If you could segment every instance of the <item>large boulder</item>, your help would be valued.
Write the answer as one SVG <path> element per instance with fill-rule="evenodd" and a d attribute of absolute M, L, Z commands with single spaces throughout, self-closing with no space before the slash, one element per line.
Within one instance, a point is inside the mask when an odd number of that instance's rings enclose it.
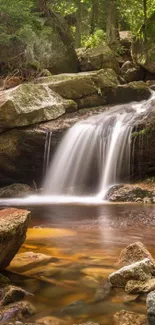
<path fill-rule="evenodd" d="M 35 124 L 35 123 L 55 119 L 64 114 L 67 109 L 76 108 L 76 104 L 73 102 L 64 100 L 64 99 L 46 86 L 37 84 L 30 83 L 20 85 L 15 88 L 3 91 L 1 95 L 0 108 L 0 129 L 2 130 L 10 128 L 28 125 Z"/>
<path fill-rule="evenodd" d="M 113 69 L 116 73 L 119 73 L 119 65 L 116 59 L 115 55 L 112 50 L 111 50 L 107 44 L 101 44 L 94 48 L 82 48 L 77 50 L 77 53 L 79 61 L 81 71 L 87 71 L 98 70 L 104 68 L 109 68 Z"/>
<path fill-rule="evenodd" d="M 30 211 L 22 210 L 11 208 L 7 209 L 5 209 L 0 211 L 0 263 L 0 269 L 3 269 L 7 267 L 23 243 L 26 237 L 26 233 L 28 225 L 30 215 Z"/>
<path fill-rule="evenodd" d="M 150 203 L 154 203 L 155 191 L 154 184 L 150 182 L 143 183 L 143 182 L 139 184 L 126 184 L 116 185 L 111 188 L 108 192 L 107 195 L 107 199 L 112 202 L 137 202 Z M 152 157 L 152 161 L 154 159 L 153 155 Z"/>

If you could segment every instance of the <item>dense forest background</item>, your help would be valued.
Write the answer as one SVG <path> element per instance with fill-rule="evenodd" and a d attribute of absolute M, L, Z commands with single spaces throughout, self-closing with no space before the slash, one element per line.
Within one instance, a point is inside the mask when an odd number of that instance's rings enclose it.
<path fill-rule="evenodd" d="M 71 56 L 70 61 L 72 66 L 72 61 L 73 53 L 71 54 L 73 48 L 85 47 L 92 48 L 99 44 L 106 42 L 115 50 L 116 55 L 122 54 L 124 50 L 123 45 L 120 41 L 120 31 L 131 31 L 131 38 L 139 38 L 146 42 L 152 42 L 155 29 L 154 25 L 155 7 L 155 0 L 59 0 L 10 0 L 0 0 L 0 45 L 1 49 L 0 58 L 0 72 L 14 70 L 16 67 L 24 69 L 31 68 L 38 71 L 49 66 L 49 61 L 59 59 L 64 45 L 68 47 L 66 55 Z M 51 53 L 53 53 L 53 57 L 51 59 Z"/>

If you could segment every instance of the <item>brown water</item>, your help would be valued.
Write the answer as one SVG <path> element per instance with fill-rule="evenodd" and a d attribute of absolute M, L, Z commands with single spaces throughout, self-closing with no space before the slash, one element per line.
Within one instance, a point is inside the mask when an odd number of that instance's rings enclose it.
<path fill-rule="evenodd" d="M 11 274 L 11 280 L 34 294 L 29 300 L 36 306 L 37 314 L 31 318 L 31 320 L 40 318 L 44 316 L 55 316 L 67 321 L 68 324 L 81 323 L 88 320 L 99 322 L 105 325 L 113 325 L 113 314 L 119 310 L 124 309 L 141 313 L 146 313 L 145 302 L 142 296 L 128 295 L 121 289 L 109 289 L 107 282 L 108 275 L 116 269 L 116 262 L 119 256 L 121 249 L 133 242 L 139 240 L 145 244 L 155 258 L 155 207 L 152 205 L 137 205 L 111 204 L 100 207 L 74 207 L 76 206 L 35 209 L 33 210 L 30 228 L 28 231 L 27 239 L 20 252 L 27 251 L 37 252 L 49 255 L 53 257 L 53 261 L 49 263 L 46 262 L 40 266 L 28 267 L 23 268 L 19 265 L 11 264 L 10 270 L 21 274 L 21 276 Z"/>

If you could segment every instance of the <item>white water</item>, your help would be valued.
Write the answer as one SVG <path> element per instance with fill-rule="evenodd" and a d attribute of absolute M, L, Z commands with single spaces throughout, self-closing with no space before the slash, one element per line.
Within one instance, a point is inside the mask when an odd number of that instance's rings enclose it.
<path fill-rule="evenodd" d="M 122 182 L 127 178 L 129 182 L 131 157 L 131 137 L 132 131 L 137 119 L 140 119 L 151 110 L 152 100 L 155 98 L 154 93 L 150 99 L 139 103 L 133 103 L 124 105 L 116 106 L 105 112 L 96 116 L 92 116 L 85 120 L 77 123 L 69 130 L 62 140 L 53 159 L 43 186 L 47 195 L 56 195 L 60 196 L 69 194 L 75 196 L 80 193 L 76 190 L 82 185 L 84 185 L 89 177 L 89 173 L 93 173 L 92 164 L 96 159 L 98 166 L 99 177 L 98 184 L 98 188 L 96 192 L 96 198 L 105 199 L 108 188 L 114 184 Z"/>

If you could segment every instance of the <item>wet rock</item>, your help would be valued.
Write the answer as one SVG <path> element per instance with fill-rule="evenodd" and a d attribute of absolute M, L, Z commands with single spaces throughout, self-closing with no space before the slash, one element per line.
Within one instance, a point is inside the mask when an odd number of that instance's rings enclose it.
<path fill-rule="evenodd" d="M 154 325 L 155 323 L 155 291 L 150 292 L 147 296 L 146 303 L 147 309 L 148 321 L 149 325 Z"/>
<path fill-rule="evenodd" d="M 103 300 L 107 298 L 107 295 L 108 297 L 111 291 L 111 286 L 108 280 L 107 282 L 105 279 L 104 283 L 100 284 L 100 286 L 96 291 L 94 299 L 95 302 L 98 302 Z"/>
<path fill-rule="evenodd" d="M 31 187 L 25 184 L 15 183 L 16 184 L 11 184 L 11 185 L 0 188 L 0 196 L 1 198 L 18 197 L 23 197 L 23 196 L 32 194 L 32 190 Z"/>
<path fill-rule="evenodd" d="M 144 293 L 149 292 L 155 290 L 155 278 L 151 279 L 150 279 L 146 281 L 140 281 L 132 280 L 128 281 L 125 287 L 125 291 L 128 293 Z"/>
<path fill-rule="evenodd" d="M 7 286 L 3 289 L 0 292 L 0 305 L 4 305 L 3 306 L 14 302 L 19 301 L 23 299 L 24 299 L 24 297 L 28 295 L 28 294 L 29 293 L 22 289 L 22 288 L 11 285 Z"/>
<path fill-rule="evenodd" d="M 26 83 L 20 85 L 17 87 L 9 90 L 3 91 L 1 100 L 0 104 L 1 126 L 2 131 L 6 129 L 16 127 L 30 125 L 35 124 L 39 122 L 55 119 L 64 114 L 68 109 L 72 109 L 72 107 L 76 107 L 76 104 L 74 102 L 65 100 L 60 96 L 46 86 L 38 84 L 28 83 L 27 85 Z"/>
<path fill-rule="evenodd" d="M 137 280 L 144 281 L 152 278 L 152 275 L 155 274 L 155 267 L 154 263 L 150 260 L 149 259 L 145 259 L 140 261 L 124 267 L 109 275 L 109 279 L 110 283 L 113 287 L 125 287 L 126 283 L 130 280 Z"/>
<path fill-rule="evenodd" d="M 26 317 L 31 316 L 34 314 L 35 314 L 36 311 L 33 305 L 30 303 L 26 301 L 21 301 L 23 302 L 18 302 L 10 304 L 9 305 L 4 307 L 0 307 L 0 317 L 1 321 L 5 323 L 6 322 L 14 320 L 21 320 Z"/>
<path fill-rule="evenodd" d="M 119 73 L 119 66 L 115 56 L 113 52 L 108 46 L 107 44 L 102 44 L 94 48 L 90 48 L 86 49 L 86 48 L 79 49 L 77 50 L 77 54 L 81 71 L 87 71 L 98 70 L 104 68 L 109 68 L 113 69 L 116 73 Z"/>
<path fill-rule="evenodd" d="M 12 271 L 21 273 L 25 272 L 30 269 L 32 269 L 39 266 L 42 266 L 48 263 L 53 262 L 53 257 L 41 253 L 25 252 L 26 253 L 21 253 L 16 255 L 12 261 L 9 267 L 9 270 L 13 270 Z"/>
<path fill-rule="evenodd" d="M 108 193 L 107 196 L 108 199 L 113 202 L 136 202 L 153 203 L 153 196 L 155 192 L 155 190 L 151 185 L 149 188 L 149 184 L 145 184 L 145 181 L 144 184 L 130 184 L 118 185 L 111 188 Z M 147 201 L 146 198 L 146 194 L 147 196 Z"/>
<path fill-rule="evenodd" d="M 151 255 L 143 243 L 139 242 L 136 242 L 131 244 L 121 251 L 120 258 L 119 256 L 118 264 L 124 265 L 128 265 L 138 261 L 142 260 L 146 258 L 153 259 Z"/>
<path fill-rule="evenodd" d="M 10 209 L 5 209 L 0 211 L 0 269 L 3 269 L 7 267 L 25 240 L 30 214 L 30 212 L 25 210 L 21 210 L 13 208 L 8 208 Z"/>
<path fill-rule="evenodd" d="M 122 311 L 116 313 L 114 316 L 114 323 L 117 325 L 148 325 L 147 319 L 145 315 L 143 315 L 136 313 L 124 310 L 120 310 Z"/>
<path fill-rule="evenodd" d="M 106 96 L 108 105 L 109 104 L 113 104 L 128 103 L 132 101 L 141 101 L 149 98 L 151 94 L 150 91 L 149 87 L 142 81 L 134 81 L 136 82 L 131 82 L 127 84 L 123 85 L 119 85 L 118 87 L 114 88 L 105 89 L 104 94 Z"/>

